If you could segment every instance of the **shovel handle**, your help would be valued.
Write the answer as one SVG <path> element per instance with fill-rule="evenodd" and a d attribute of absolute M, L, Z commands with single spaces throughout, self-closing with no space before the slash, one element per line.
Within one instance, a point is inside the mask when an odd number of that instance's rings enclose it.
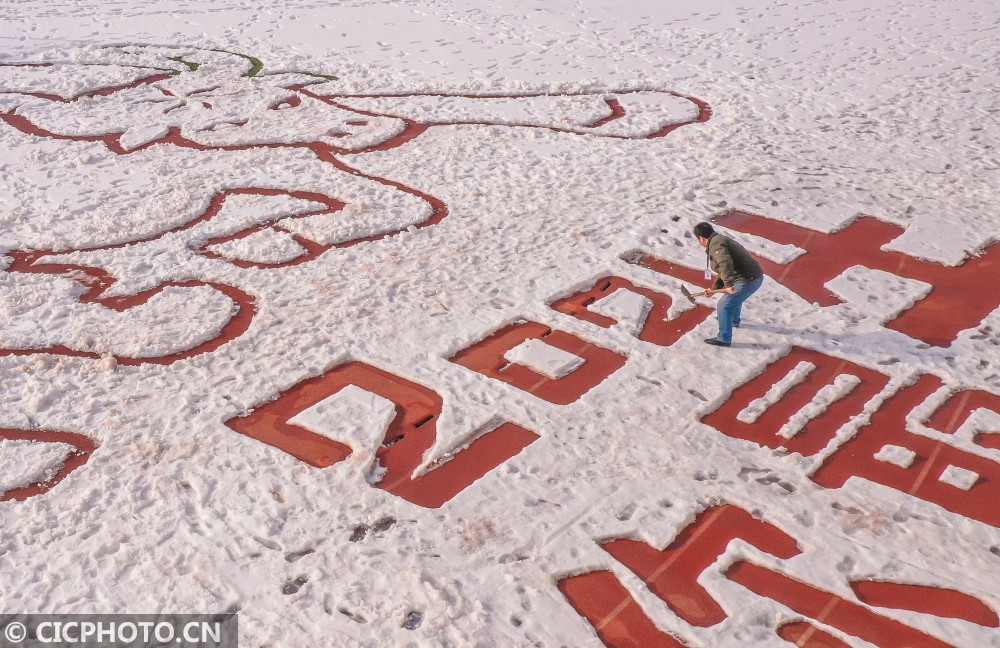
<path fill-rule="evenodd" d="M 711 295 L 721 292 L 725 292 L 727 288 L 717 289 L 709 289 L 696 293 L 689 292 L 686 286 L 682 285 L 681 288 L 682 293 L 687 300 L 693 304 L 696 303 L 694 299 L 695 297 Z"/>

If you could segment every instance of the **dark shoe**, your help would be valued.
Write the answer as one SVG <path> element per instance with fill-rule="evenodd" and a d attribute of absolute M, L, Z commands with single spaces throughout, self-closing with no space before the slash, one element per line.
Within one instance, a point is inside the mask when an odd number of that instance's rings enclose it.
<path fill-rule="evenodd" d="M 716 338 L 708 338 L 703 341 L 710 345 L 725 347 L 730 347 L 731 343 L 722 341 Z"/>
<path fill-rule="evenodd" d="M 740 328 L 741 322 L 739 321 L 737 321 L 733 323 L 733 327 L 736 328 Z"/>

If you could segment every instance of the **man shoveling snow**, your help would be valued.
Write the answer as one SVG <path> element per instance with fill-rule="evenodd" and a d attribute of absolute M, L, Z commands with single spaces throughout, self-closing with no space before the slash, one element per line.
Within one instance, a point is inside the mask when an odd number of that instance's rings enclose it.
<path fill-rule="evenodd" d="M 714 275 L 715 280 L 711 288 L 699 294 L 707 295 L 719 292 L 725 293 L 717 305 L 717 315 L 719 323 L 719 332 L 717 337 L 705 339 L 706 344 L 727 347 L 731 346 L 733 327 L 740 327 L 742 304 L 762 286 L 764 276 L 762 268 L 743 246 L 731 239 L 715 231 L 709 222 L 701 222 L 694 226 L 693 231 L 699 242 L 706 249 L 706 280 Z"/>

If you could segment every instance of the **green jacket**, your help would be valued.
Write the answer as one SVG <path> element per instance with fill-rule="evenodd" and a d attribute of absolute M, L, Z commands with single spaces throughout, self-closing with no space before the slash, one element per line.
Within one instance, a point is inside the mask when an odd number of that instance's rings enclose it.
<path fill-rule="evenodd" d="M 752 281 L 763 275 L 763 270 L 759 264 L 741 244 L 717 232 L 710 237 L 707 250 L 708 261 L 710 269 L 717 277 L 712 289 L 718 289 Z"/>

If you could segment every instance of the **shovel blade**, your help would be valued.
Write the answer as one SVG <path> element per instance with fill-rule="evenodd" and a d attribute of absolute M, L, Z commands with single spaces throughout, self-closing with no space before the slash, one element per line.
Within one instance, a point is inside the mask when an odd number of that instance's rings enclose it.
<path fill-rule="evenodd" d="M 683 295 L 690 303 L 695 304 L 696 302 L 694 298 L 687 288 L 683 284 L 681 287 L 681 291 Z"/>

